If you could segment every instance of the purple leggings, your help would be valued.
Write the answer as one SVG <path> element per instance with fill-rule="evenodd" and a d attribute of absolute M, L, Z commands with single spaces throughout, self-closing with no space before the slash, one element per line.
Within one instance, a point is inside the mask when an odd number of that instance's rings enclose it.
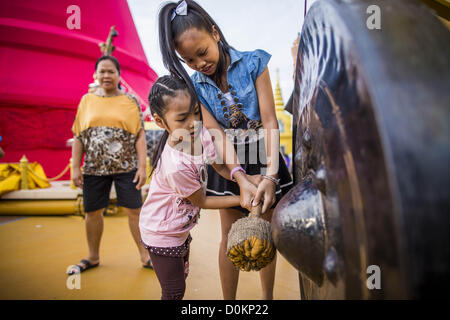
<path fill-rule="evenodd" d="M 152 264 L 161 286 L 162 292 L 161 300 L 180 300 L 184 297 L 186 286 L 185 280 L 189 271 L 189 252 L 183 257 L 174 257 L 158 255 L 149 251 Z"/>

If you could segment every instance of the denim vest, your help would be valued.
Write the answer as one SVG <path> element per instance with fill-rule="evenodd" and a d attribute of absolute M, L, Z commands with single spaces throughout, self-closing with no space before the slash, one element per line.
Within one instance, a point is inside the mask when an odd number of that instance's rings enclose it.
<path fill-rule="evenodd" d="M 228 87 L 233 99 L 241 109 L 245 116 L 251 120 L 260 120 L 260 113 L 256 89 L 255 88 L 255 82 L 258 76 L 265 70 L 271 55 L 264 51 L 259 49 L 251 52 L 241 52 L 231 48 L 229 49 L 230 61 L 230 65 L 227 70 L 227 77 Z M 230 128 L 229 113 L 228 107 L 223 95 L 224 94 L 210 78 L 199 72 L 195 72 L 191 77 L 200 101 L 205 107 L 215 118 L 223 128 Z"/>

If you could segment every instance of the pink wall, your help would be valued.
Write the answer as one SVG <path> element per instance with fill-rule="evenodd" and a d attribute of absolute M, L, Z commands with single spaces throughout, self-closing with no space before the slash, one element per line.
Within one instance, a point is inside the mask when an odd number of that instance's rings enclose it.
<path fill-rule="evenodd" d="M 42 164 L 47 175 L 52 178 L 65 167 L 71 156 L 70 148 L 66 147 L 66 140 L 72 137 L 71 127 L 79 101 L 92 81 L 95 61 L 102 55 L 97 43 L 105 42 L 111 26 L 115 25 L 119 35 L 113 40 L 117 50 L 112 54 L 121 62 L 122 77 L 138 96 L 143 109 L 146 109 L 148 92 L 158 76 L 149 66 L 137 33 L 127 2 L 123 0 L 95 0 L 60 1 L 42 0 L 38 1 L 20 0 L 0 1 L 0 134 L 2 138 L 0 145 L 6 153 L 1 162 L 17 162 L 24 153 L 32 161 L 37 161 Z M 67 8 L 71 5 L 77 5 L 80 9 L 80 29 L 69 30 L 65 22 L 73 13 L 67 13 Z M 70 178 L 65 174 L 64 179 Z"/>

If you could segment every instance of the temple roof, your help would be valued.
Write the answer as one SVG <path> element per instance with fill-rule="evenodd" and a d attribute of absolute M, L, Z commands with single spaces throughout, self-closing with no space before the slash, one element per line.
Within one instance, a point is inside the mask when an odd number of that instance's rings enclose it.
<path fill-rule="evenodd" d="M 0 102 L 24 105 L 56 106 L 65 106 L 69 108 L 76 108 L 82 95 L 86 93 L 94 71 L 94 62 L 102 55 L 98 44 L 105 41 L 111 26 L 115 25 L 119 36 L 114 40 L 115 50 L 113 54 L 120 62 L 122 71 L 121 77 L 138 96 L 145 109 L 148 93 L 151 86 L 158 76 L 149 66 L 126 0 L 80 0 L 76 1 L 78 12 L 72 8 L 70 2 L 48 0 L 32 1 L 26 0 L 0 1 L 0 32 L 2 72 L 0 76 Z M 80 28 L 70 29 L 74 19 L 74 15 L 78 14 Z"/>
<path fill-rule="evenodd" d="M 284 104 L 282 96 L 281 91 L 279 80 L 279 71 L 277 68 L 276 73 L 276 83 L 274 96 L 276 109 L 278 111 L 284 111 Z"/>

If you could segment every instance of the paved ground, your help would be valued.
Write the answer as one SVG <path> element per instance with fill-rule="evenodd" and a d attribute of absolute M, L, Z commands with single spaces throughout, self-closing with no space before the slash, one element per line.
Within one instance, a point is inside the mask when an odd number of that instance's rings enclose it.
<path fill-rule="evenodd" d="M 80 289 L 68 290 L 66 271 L 68 266 L 77 262 L 88 254 L 84 228 L 84 220 L 78 216 L 42 216 L 16 217 L 0 216 L 0 299 L 160 299 L 160 287 L 154 272 L 141 267 L 137 251 L 128 228 L 127 217 L 122 215 L 105 217 L 104 231 L 101 248 L 101 266 L 80 274 Z M 192 234 L 194 239 L 191 245 L 190 274 L 188 278 L 185 299 L 222 299 L 218 269 L 217 254 L 220 231 L 218 210 L 203 210 L 198 226 L 193 229 Z M 275 299 L 300 299 L 297 272 L 279 253 L 274 294 Z M 248 273 L 241 272 L 237 299 L 260 299 L 260 291 L 259 274 L 254 272 Z"/>

